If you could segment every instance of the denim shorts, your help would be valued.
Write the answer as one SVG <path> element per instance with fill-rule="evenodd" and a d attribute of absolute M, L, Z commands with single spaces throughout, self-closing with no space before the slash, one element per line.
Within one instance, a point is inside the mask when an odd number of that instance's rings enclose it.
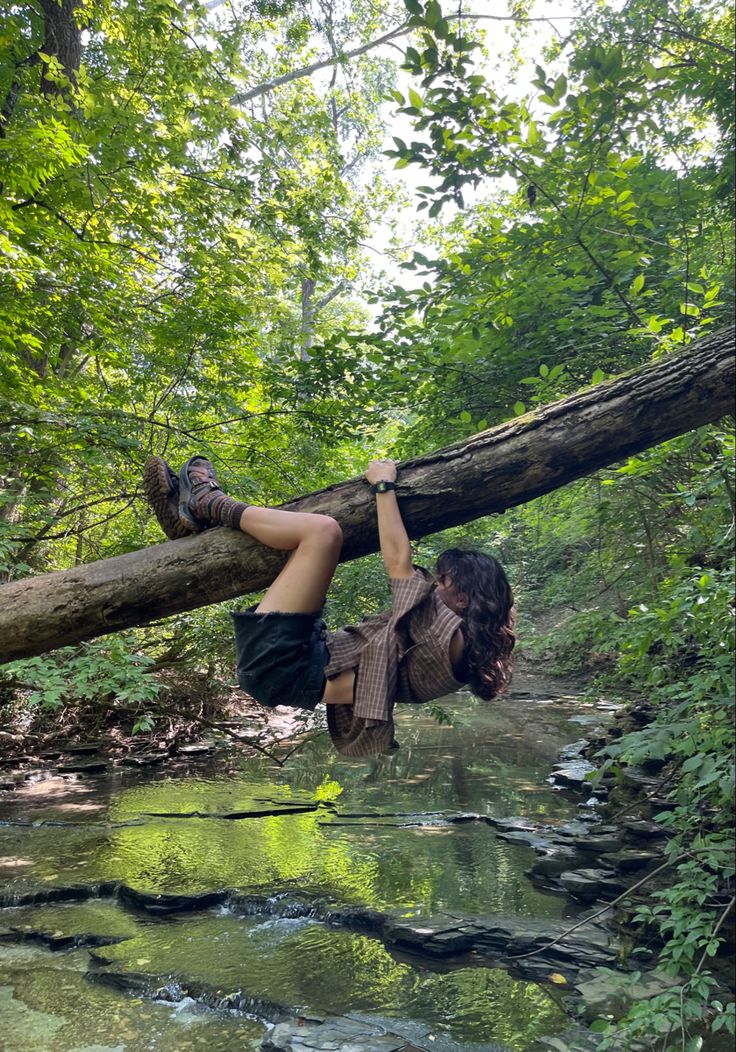
<path fill-rule="evenodd" d="M 240 687 L 263 705 L 270 707 L 281 705 L 313 710 L 322 698 L 326 681 L 324 670 L 330 658 L 325 641 L 326 628 L 320 614 L 277 612 L 260 613 L 252 608 L 246 611 L 233 613 L 237 659 L 237 676 Z"/>

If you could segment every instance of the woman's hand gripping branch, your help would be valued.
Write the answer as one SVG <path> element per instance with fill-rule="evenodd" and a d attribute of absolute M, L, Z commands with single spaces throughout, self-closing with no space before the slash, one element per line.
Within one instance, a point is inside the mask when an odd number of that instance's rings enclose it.
<path fill-rule="evenodd" d="M 407 578 L 413 576 L 411 545 L 401 515 L 395 491 L 392 487 L 381 492 L 374 489 L 377 508 L 378 529 L 381 553 L 389 579 Z M 366 480 L 374 487 L 379 483 L 384 482 L 395 484 L 397 477 L 397 466 L 392 459 L 370 461 L 365 473 Z"/>

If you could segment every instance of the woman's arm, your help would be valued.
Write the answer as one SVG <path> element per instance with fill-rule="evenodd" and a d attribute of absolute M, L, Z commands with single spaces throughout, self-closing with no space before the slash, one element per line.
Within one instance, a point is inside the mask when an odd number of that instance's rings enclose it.
<path fill-rule="evenodd" d="M 389 579 L 409 578 L 413 576 L 412 555 L 409 539 L 404 526 L 394 490 L 375 493 L 377 511 L 379 538 L 382 557 Z M 377 460 L 370 462 L 365 473 L 366 480 L 372 485 L 382 481 L 395 482 L 397 477 L 397 470 L 394 460 Z"/>

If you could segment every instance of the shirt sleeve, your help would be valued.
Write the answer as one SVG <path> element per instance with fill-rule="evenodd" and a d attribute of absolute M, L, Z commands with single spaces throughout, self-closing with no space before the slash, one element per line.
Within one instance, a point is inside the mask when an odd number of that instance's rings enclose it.
<path fill-rule="evenodd" d="M 390 584 L 392 595 L 391 620 L 394 623 L 409 613 L 428 598 L 436 586 L 435 579 L 423 568 L 415 565 L 412 577 L 406 578 L 391 579 Z"/>

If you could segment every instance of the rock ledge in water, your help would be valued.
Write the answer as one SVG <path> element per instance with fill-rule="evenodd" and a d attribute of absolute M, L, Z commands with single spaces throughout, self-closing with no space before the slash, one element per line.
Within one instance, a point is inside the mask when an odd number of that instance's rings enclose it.
<path fill-rule="evenodd" d="M 408 1048 L 416 1048 L 397 1035 L 388 1033 L 369 1024 L 340 1017 L 335 1017 L 320 1023 L 301 1019 L 277 1024 L 263 1040 L 260 1047 L 263 1052 L 333 1052 L 408 1052 Z"/>

